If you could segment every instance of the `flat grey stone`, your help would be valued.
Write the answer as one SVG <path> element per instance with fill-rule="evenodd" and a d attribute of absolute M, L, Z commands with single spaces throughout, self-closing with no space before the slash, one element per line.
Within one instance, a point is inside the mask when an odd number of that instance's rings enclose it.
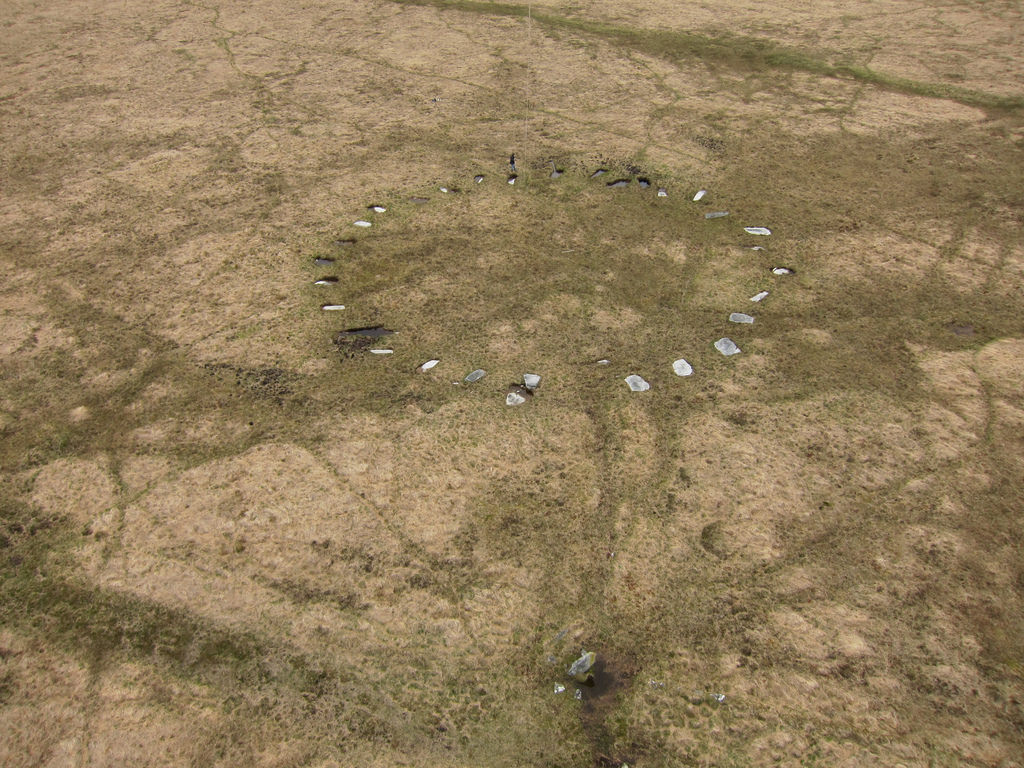
<path fill-rule="evenodd" d="M 673 362 L 672 367 L 675 374 L 682 377 L 689 376 L 693 374 L 693 368 L 686 360 L 681 358 Z"/>
<path fill-rule="evenodd" d="M 465 382 L 472 383 L 478 381 L 486 375 L 486 371 L 482 369 L 476 369 L 468 374 L 465 378 Z"/>
<path fill-rule="evenodd" d="M 754 317 L 748 314 L 735 312 L 730 314 L 729 321 L 734 323 L 751 324 L 754 322 Z"/>
<path fill-rule="evenodd" d="M 723 356 L 732 356 L 741 352 L 740 348 L 731 339 L 724 337 L 713 343 L 715 347 Z"/>
<path fill-rule="evenodd" d="M 640 392 L 650 390 L 650 384 L 640 376 L 634 374 L 626 377 L 625 380 L 631 390 L 635 392 Z"/>

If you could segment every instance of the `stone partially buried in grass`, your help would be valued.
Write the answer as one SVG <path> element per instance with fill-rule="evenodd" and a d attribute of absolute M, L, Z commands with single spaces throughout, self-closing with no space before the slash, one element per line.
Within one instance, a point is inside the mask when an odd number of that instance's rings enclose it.
<path fill-rule="evenodd" d="M 786 267 L 772 267 L 771 272 L 775 275 L 781 276 L 794 274 L 796 270 Z"/>
<path fill-rule="evenodd" d="M 572 663 L 568 670 L 568 674 L 577 681 L 583 683 L 587 681 L 590 671 L 594 667 L 596 660 L 596 653 L 582 650 L 581 656 Z"/>
<path fill-rule="evenodd" d="M 691 365 L 684 359 L 681 358 L 674 361 L 672 365 L 673 371 L 677 376 L 684 377 L 692 375 L 693 369 Z"/>
<path fill-rule="evenodd" d="M 432 359 L 427 361 L 422 364 L 417 368 L 417 372 L 425 372 L 435 367 L 440 361 L 439 359 Z"/>
<path fill-rule="evenodd" d="M 354 226 L 364 228 L 368 228 L 372 226 L 372 223 L 368 221 L 361 219 L 354 222 Z"/>
<path fill-rule="evenodd" d="M 328 257 L 317 257 L 313 259 L 316 266 L 331 266 L 335 264 L 335 259 Z"/>
<path fill-rule="evenodd" d="M 326 276 L 318 279 L 314 281 L 314 285 L 324 286 L 325 285 L 332 285 L 338 283 L 338 278 L 335 276 Z"/>
<path fill-rule="evenodd" d="M 726 337 L 724 337 L 714 342 L 714 347 L 724 356 L 732 356 L 740 353 L 741 351 L 734 341 Z"/>
<path fill-rule="evenodd" d="M 472 383 L 476 382 L 480 380 L 486 376 L 486 371 L 482 369 L 477 369 L 467 374 L 464 381 L 468 383 Z"/>
<path fill-rule="evenodd" d="M 524 385 L 530 390 L 535 390 L 540 386 L 541 376 L 533 373 L 523 373 Z"/>
<path fill-rule="evenodd" d="M 326 311 L 339 311 L 345 309 L 345 305 L 335 304 L 321 304 L 321 310 Z"/>
<path fill-rule="evenodd" d="M 607 186 L 611 188 L 627 188 L 630 184 L 630 179 L 618 179 L 607 183 Z"/>
<path fill-rule="evenodd" d="M 759 302 L 766 298 L 769 294 L 769 291 L 761 291 L 756 294 L 750 298 L 750 302 Z"/>
<path fill-rule="evenodd" d="M 704 218 L 709 220 L 712 219 L 716 219 L 725 217 L 729 215 L 729 211 L 715 211 L 704 214 Z"/>
<path fill-rule="evenodd" d="M 754 323 L 754 317 L 744 313 L 734 312 L 729 315 L 729 321 L 734 323 L 745 324 L 750 324 Z"/>
<path fill-rule="evenodd" d="M 650 384 L 639 375 L 631 374 L 624 379 L 631 391 L 638 392 L 646 391 L 650 389 Z"/>
<path fill-rule="evenodd" d="M 757 235 L 766 236 L 771 234 L 771 232 L 768 228 L 764 227 L 744 227 L 744 231 L 749 234 L 753 235 Z"/>
<path fill-rule="evenodd" d="M 528 389 L 519 385 L 512 385 L 508 390 L 506 394 L 506 405 L 513 406 L 524 404 L 534 394 Z"/>

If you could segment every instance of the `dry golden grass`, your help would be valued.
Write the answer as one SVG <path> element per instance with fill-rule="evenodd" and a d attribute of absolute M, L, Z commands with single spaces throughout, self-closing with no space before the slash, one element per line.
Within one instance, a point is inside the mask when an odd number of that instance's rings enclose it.
<path fill-rule="evenodd" d="M 1024 478 L 1024 246 L 1024 131 L 1020 9 L 1011 3 L 895 4 L 679 7 L 664 3 L 502 4 L 456 0 L 290 5 L 278 2 L 105 4 L 5 4 L 0 86 L 0 468 L 0 761 L 3 765 L 510 766 L 839 765 L 1020 766 L 1024 747 L 1024 578 L 1019 507 Z M 598 652 L 596 684 L 575 701 L 565 670 L 582 648 Z M 528 371 L 544 376 L 539 392 L 519 409 L 504 406 L 505 391 Z M 370 343 L 332 343 L 339 329 L 382 324 L 398 333 Z M 606 181 L 641 174 L 653 188 L 608 189 Z M 731 336 L 744 351 L 724 359 L 711 343 Z M 641 373 L 653 389 L 634 395 L 622 378 Z M 520 161 L 516 186 L 504 183 L 511 151 Z M 685 356 L 694 376 L 676 378 L 670 363 Z M 753 326 L 728 323 L 735 310 L 755 315 Z M 770 226 L 768 239 L 743 234 L 743 226 Z M 476 367 L 489 373 L 474 385 L 461 380 Z"/>

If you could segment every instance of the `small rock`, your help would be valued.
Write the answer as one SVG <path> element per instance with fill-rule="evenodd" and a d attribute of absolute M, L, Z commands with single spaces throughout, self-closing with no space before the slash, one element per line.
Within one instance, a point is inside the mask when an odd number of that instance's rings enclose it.
<path fill-rule="evenodd" d="M 554 692 L 556 695 L 565 692 L 566 688 L 564 684 L 558 683 L 554 683 Z"/>
<path fill-rule="evenodd" d="M 476 369 L 467 375 L 464 380 L 468 383 L 472 383 L 480 380 L 486 375 L 486 371 L 482 369 Z"/>
<path fill-rule="evenodd" d="M 760 302 L 769 295 L 769 291 L 761 291 L 752 297 L 750 299 L 751 302 Z"/>
<path fill-rule="evenodd" d="M 625 381 L 628 385 L 631 391 L 638 392 L 646 391 L 650 389 L 650 385 L 648 382 L 638 375 L 633 374 L 626 377 Z"/>
<path fill-rule="evenodd" d="M 775 267 L 771 269 L 773 274 L 778 275 L 789 275 L 795 273 L 792 269 L 784 267 Z"/>
<path fill-rule="evenodd" d="M 730 322 L 744 324 L 752 324 L 754 321 L 754 317 L 748 314 L 735 312 L 730 314 L 729 319 Z"/>
<path fill-rule="evenodd" d="M 659 197 L 667 197 L 667 189 L 665 188 L 659 188 L 657 195 Z"/>
<path fill-rule="evenodd" d="M 320 307 L 324 311 L 337 311 L 345 309 L 345 305 L 335 304 L 325 304 Z"/>
<path fill-rule="evenodd" d="M 724 356 L 732 356 L 741 352 L 740 348 L 731 339 L 724 337 L 714 342 L 715 348 Z"/>
<path fill-rule="evenodd" d="M 527 389 L 534 390 L 539 387 L 541 379 L 540 375 L 529 373 L 523 374 L 524 382 Z"/>
<path fill-rule="evenodd" d="M 676 375 L 683 377 L 692 375 L 693 369 L 691 365 L 683 358 L 673 361 L 672 368 Z"/>
<path fill-rule="evenodd" d="M 705 219 L 715 219 L 725 217 L 729 215 L 729 211 L 717 211 L 713 212 L 705 213 Z"/>
<path fill-rule="evenodd" d="M 568 670 L 568 674 L 580 682 L 585 682 L 590 670 L 596 662 L 596 653 L 582 650 L 581 656 L 572 663 Z"/>
<path fill-rule="evenodd" d="M 365 228 L 368 228 L 372 226 L 371 222 L 364 220 L 358 220 L 354 222 L 354 226 Z"/>
<path fill-rule="evenodd" d="M 749 234 L 754 235 L 759 235 L 766 236 L 771 234 L 770 228 L 762 227 L 744 227 L 744 231 Z"/>
<path fill-rule="evenodd" d="M 424 372 L 429 370 L 436 366 L 440 361 L 437 359 L 432 359 L 427 361 L 421 365 L 417 368 L 417 372 Z"/>
<path fill-rule="evenodd" d="M 707 194 L 707 190 L 701 188 L 694 196 L 692 199 L 695 203 L 699 201 Z"/>

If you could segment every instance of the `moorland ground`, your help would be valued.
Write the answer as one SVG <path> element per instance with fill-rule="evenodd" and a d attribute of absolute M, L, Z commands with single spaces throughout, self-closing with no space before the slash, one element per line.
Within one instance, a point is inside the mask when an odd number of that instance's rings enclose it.
<path fill-rule="evenodd" d="M 0 763 L 6 766 L 783 765 L 1019 766 L 1024 749 L 1024 577 L 1020 501 L 1024 477 L 1024 68 L 1022 11 L 1018 2 L 670 3 L 493 3 L 465 0 L 8 3 L 0 9 L 0 526 Z M 336 332 L 378 323 L 396 331 L 382 357 Z M 576 685 L 564 672 L 583 647 L 599 655 L 594 688 Z M 528 370 L 544 377 L 528 404 L 506 407 L 505 390 Z M 650 177 L 653 187 L 614 189 L 588 175 L 602 165 L 610 178 Z M 743 352 L 726 359 L 711 344 L 732 336 Z M 622 378 L 637 373 L 653 388 L 632 394 Z M 509 153 L 519 156 L 517 184 L 504 183 Z M 677 378 L 670 363 L 684 356 L 695 375 Z M 751 312 L 753 325 L 729 324 L 732 311 Z M 459 382 L 478 366 L 489 375 L 471 386 Z M 746 235 L 743 226 L 770 226 L 770 237 Z"/>

